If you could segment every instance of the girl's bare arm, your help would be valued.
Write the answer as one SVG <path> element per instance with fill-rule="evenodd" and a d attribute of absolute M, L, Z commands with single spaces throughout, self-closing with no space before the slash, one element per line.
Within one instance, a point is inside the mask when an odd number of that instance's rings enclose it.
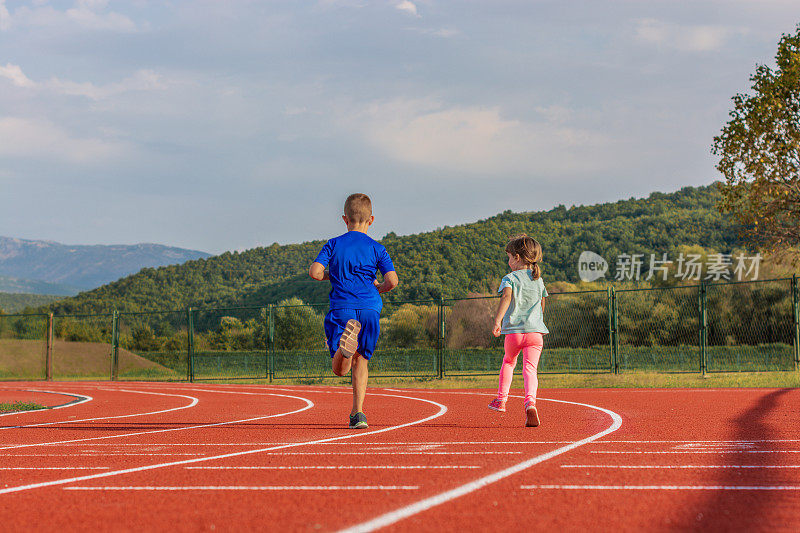
<path fill-rule="evenodd" d="M 493 331 L 494 336 L 498 338 L 501 333 L 501 328 L 502 320 L 511 303 L 512 295 L 512 291 L 511 287 L 505 287 L 501 295 L 497 311 L 495 315 L 495 321 Z"/>

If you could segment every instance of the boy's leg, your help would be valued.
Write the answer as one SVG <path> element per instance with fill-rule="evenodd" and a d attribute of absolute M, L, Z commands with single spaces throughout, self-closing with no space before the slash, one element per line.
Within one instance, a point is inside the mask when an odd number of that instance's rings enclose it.
<path fill-rule="evenodd" d="M 352 409 L 350 415 L 353 416 L 357 413 L 363 412 L 363 405 L 366 391 L 368 376 L 368 363 L 369 361 L 356 352 L 352 358 L 352 372 L 351 377 L 353 389 L 353 400 Z"/>
<path fill-rule="evenodd" d="M 329 343 L 336 342 L 337 348 L 332 358 L 332 371 L 338 376 L 345 376 L 350 370 L 352 365 L 352 361 L 358 345 L 358 338 L 361 325 L 357 320 L 351 318 L 347 320 L 346 324 L 341 324 L 348 316 L 340 314 L 334 319 L 333 312 L 329 312 L 326 321 L 330 321 L 330 324 L 326 324 L 326 334 Z"/>
<path fill-rule="evenodd" d="M 351 366 L 356 358 L 355 356 L 349 358 L 345 358 L 342 353 L 341 349 L 337 349 L 333 357 L 332 362 L 332 369 L 335 375 L 340 376 L 344 376 L 351 370 Z"/>

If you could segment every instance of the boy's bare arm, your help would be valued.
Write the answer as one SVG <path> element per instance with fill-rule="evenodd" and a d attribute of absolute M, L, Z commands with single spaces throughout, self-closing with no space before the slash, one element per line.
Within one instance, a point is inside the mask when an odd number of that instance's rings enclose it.
<path fill-rule="evenodd" d="M 397 287 L 399 283 L 399 279 L 395 271 L 389 271 L 384 274 L 383 282 L 379 284 L 376 279 L 375 281 L 376 287 L 379 293 L 383 293 L 388 292 L 392 290 Z"/>
<path fill-rule="evenodd" d="M 541 307 L 543 313 L 545 307 L 545 303 L 546 297 L 542 297 L 541 300 Z"/>
<path fill-rule="evenodd" d="M 309 270 L 309 274 L 313 279 L 321 281 L 329 279 L 329 273 L 325 269 L 323 264 L 315 262 L 311 264 Z"/>

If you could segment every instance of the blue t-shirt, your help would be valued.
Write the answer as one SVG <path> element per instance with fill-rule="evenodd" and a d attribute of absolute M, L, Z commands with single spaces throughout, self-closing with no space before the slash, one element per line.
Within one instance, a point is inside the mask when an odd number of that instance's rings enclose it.
<path fill-rule="evenodd" d="M 361 231 L 349 231 L 344 234 L 327 241 L 314 261 L 328 267 L 330 280 L 332 287 L 330 294 L 330 309 L 373 309 L 380 312 L 382 308 L 382 299 L 373 283 L 378 270 L 383 274 L 394 270 L 391 259 L 385 247 Z"/>

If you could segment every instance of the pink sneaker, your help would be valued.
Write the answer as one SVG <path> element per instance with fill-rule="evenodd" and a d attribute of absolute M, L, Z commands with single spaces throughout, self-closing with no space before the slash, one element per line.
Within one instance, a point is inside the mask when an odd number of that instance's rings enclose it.
<path fill-rule="evenodd" d="M 496 398 L 488 404 L 488 408 L 495 411 L 502 412 L 506 412 L 506 402 L 499 399 L 500 398 Z"/>
<path fill-rule="evenodd" d="M 526 402 L 525 404 L 526 422 L 525 427 L 536 427 L 540 425 L 540 421 L 537 409 L 533 402 Z"/>

